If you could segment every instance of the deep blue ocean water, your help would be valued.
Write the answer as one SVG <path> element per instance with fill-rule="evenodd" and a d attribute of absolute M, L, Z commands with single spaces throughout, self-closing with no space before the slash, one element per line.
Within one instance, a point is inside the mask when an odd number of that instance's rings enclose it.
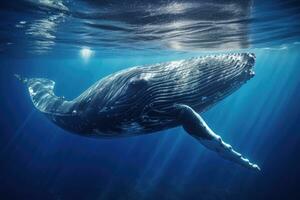
<path fill-rule="evenodd" d="M 164 199 L 230 200 L 257 199 L 300 199 L 300 107 L 300 7 L 297 1 L 217 1 L 94 1 L 52 1 L 48 0 L 32 1 L 19 1 L 1 2 L 0 59 L 0 199 L 44 199 L 49 200 L 88 199 L 134 199 L 141 200 Z M 206 149 L 189 135 L 180 127 L 149 135 L 116 139 L 100 139 L 86 138 L 66 132 L 53 124 L 34 108 L 25 87 L 14 78 L 13 74 L 17 73 L 29 77 L 44 77 L 56 81 L 56 94 L 71 99 L 75 97 L 96 81 L 113 72 L 132 66 L 176 60 L 209 54 L 227 53 L 228 52 L 252 52 L 256 53 L 255 77 L 234 93 L 213 107 L 202 115 L 211 128 L 240 152 L 261 167 L 261 172 L 254 172 L 227 161 Z M 84 55 L 82 49 L 89 49 L 90 56 Z"/>

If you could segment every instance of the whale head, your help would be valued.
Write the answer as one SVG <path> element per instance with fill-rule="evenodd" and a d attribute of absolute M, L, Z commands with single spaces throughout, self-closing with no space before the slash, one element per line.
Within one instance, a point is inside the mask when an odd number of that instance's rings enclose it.
<path fill-rule="evenodd" d="M 237 76 L 237 78 L 235 82 L 233 82 L 234 84 L 241 85 L 245 83 L 249 80 L 255 76 L 254 67 L 256 58 L 254 53 L 244 53 L 239 55 L 241 60 L 239 65 L 240 65 L 242 69 L 241 73 Z"/>
<path fill-rule="evenodd" d="M 255 76 L 255 73 L 253 68 L 255 63 L 255 58 L 256 58 L 254 53 L 246 53 L 244 54 L 243 55 L 244 62 L 245 68 L 245 70 L 243 74 L 247 80 L 248 80 Z"/>
<path fill-rule="evenodd" d="M 197 87 L 202 89 L 198 91 L 201 96 L 201 102 L 196 104 L 200 111 L 204 111 L 208 109 L 218 102 L 223 99 L 237 90 L 248 81 L 255 76 L 254 68 L 256 56 L 252 53 L 236 53 L 234 54 L 228 54 L 212 56 L 204 57 L 198 65 L 202 72 L 205 71 L 199 75 L 195 73 L 192 74 L 193 77 L 199 76 L 200 83 Z M 197 99 L 194 100 L 197 101 Z"/>

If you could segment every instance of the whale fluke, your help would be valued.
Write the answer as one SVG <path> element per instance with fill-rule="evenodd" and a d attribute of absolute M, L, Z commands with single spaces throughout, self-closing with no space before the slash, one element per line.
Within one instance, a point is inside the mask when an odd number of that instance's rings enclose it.
<path fill-rule="evenodd" d="M 53 89 L 54 91 L 55 82 L 51 80 L 43 78 L 25 78 L 18 74 L 14 74 L 15 77 L 22 83 L 26 84 L 27 87 L 32 101 L 35 107 L 41 112 L 45 114 L 58 115 L 65 115 L 70 114 L 68 108 L 69 108 L 71 104 L 68 100 L 67 102 L 64 97 L 59 97 L 55 95 Z"/>

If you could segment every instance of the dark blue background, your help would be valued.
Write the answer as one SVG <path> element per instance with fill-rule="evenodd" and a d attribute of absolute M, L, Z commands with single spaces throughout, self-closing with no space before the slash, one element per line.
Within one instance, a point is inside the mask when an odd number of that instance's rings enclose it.
<path fill-rule="evenodd" d="M 226 6 L 220 6 L 224 1 L 212 0 L 216 5 L 211 12 L 194 0 L 170 1 L 156 0 L 152 2 L 129 0 L 121 1 L 71 0 L 62 2 L 70 9 L 67 11 L 49 1 L 42 1 L 50 4 L 38 4 L 33 1 L 13 0 L 1 2 L 0 11 L 0 199 L 61 200 L 86 199 L 149 200 L 156 199 L 171 200 L 175 199 L 220 200 L 287 199 L 296 200 L 300 199 L 300 107 L 300 38 L 300 6 L 298 0 L 246 1 L 226 0 Z M 42 77 L 54 80 L 57 85 L 55 89 L 56 94 L 71 99 L 77 96 L 97 80 L 113 72 L 135 65 L 150 64 L 198 56 L 220 45 L 223 51 L 228 52 L 242 47 L 256 54 L 256 76 L 248 82 L 243 87 L 202 115 L 210 127 L 237 150 L 261 167 L 261 172 L 254 172 L 227 161 L 206 149 L 185 132 L 181 127 L 159 133 L 130 138 L 108 139 L 92 139 L 74 135 L 59 128 L 50 122 L 34 108 L 25 87 L 13 77 L 14 72 L 29 77 Z M 178 14 L 170 12 L 154 15 L 157 8 L 168 10 L 168 6 L 188 5 L 187 11 Z M 86 46 L 95 51 L 90 59 L 81 59 L 79 50 Z M 242 5 L 237 11 L 249 10 L 249 15 L 238 15 L 232 7 Z M 180 45 L 169 46 L 165 43 L 172 41 L 189 48 L 184 52 Z M 233 12 L 232 16 L 215 16 L 213 10 L 220 13 Z M 149 4 L 152 13 L 142 9 Z M 236 46 L 230 46 L 225 42 L 237 42 Z M 169 24 L 174 28 L 167 29 Z"/>
<path fill-rule="evenodd" d="M 56 59 L 1 59 L 1 74 L 0 157 L 0 191 L 1 199 L 296 199 L 300 197 L 299 187 L 300 169 L 299 153 L 300 147 L 300 111 L 299 107 L 300 93 L 299 64 L 300 58 L 298 45 L 292 45 L 280 50 L 253 50 L 257 57 L 255 70 L 257 75 L 240 89 L 207 112 L 202 115 L 210 126 L 235 148 L 261 167 L 262 172 L 254 172 L 224 160 L 206 149 L 180 128 L 170 130 L 155 134 L 130 138 L 112 139 L 90 139 L 74 135 L 62 130 L 51 123 L 41 114 L 35 111 L 25 87 L 13 78 L 13 74 L 17 72 L 29 77 L 46 77 L 57 81 L 56 93 L 72 99 L 100 77 L 127 66 L 176 59 L 171 57 L 129 57 L 125 60 L 119 59 L 99 59 L 93 58 L 87 62 L 77 59 L 70 60 Z"/>

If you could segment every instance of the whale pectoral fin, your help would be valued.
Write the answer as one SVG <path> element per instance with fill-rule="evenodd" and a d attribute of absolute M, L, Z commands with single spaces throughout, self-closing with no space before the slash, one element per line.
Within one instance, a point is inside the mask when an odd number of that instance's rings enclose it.
<path fill-rule="evenodd" d="M 175 105 L 175 110 L 177 118 L 182 125 L 185 130 L 207 148 L 217 153 L 224 158 L 239 164 L 245 167 L 257 170 L 261 170 L 256 164 L 252 163 L 247 159 L 243 157 L 240 153 L 236 152 L 230 145 L 224 142 L 220 136 L 216 134 L 210 129 L 201 116 L 197 113 L 190 107 L 186 105 L 178 104 L 180 105 Z"/>

